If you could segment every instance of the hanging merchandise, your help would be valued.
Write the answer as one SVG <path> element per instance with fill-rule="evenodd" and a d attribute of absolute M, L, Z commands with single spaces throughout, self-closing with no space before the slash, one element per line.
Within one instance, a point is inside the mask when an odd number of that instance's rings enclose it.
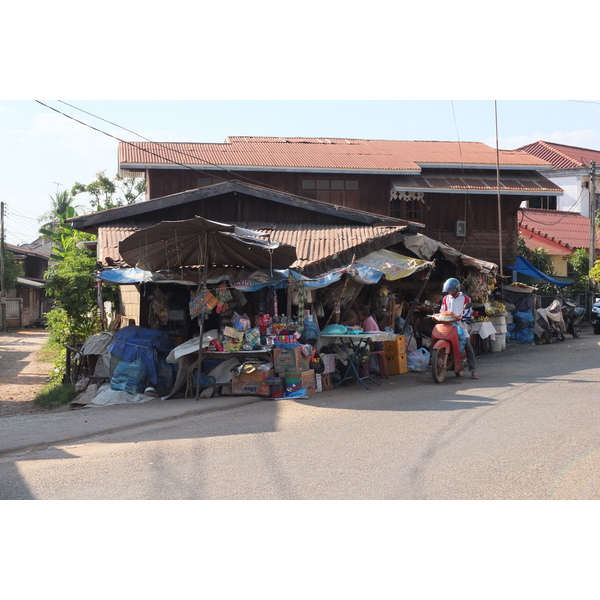
<path fill-rule="evenodd" d="M 152 295 L 149 296 L 149 300 L 151 301 L 149 313 L 149 322 L 152 329 L 158 328 L 161 324 L 166 325 L 169 319 L 169 310 L 167 298 L 157 286 Z"/>
<path fill-rule="evenodd" d="M 305 292 L 304 281 L 298 281 L 296 285 L 297 285 L 298 300 L 298 315 L 297 319 L 298 323 L 298 331 L 302 332 L 304 328 L 304 324 L 305 314 L 304 309 L 306 296 Z"/>
<path fill-rule="evenodd" d="M 217 298 L 211 292 L 207 290 L 206 293 L 199 292 L 190 300 L 189 307 L 190 318 L 196 318 L 201 314 L 203 305 L 208 312 L 212 311 L 217 306 L 218 302 Z"/>
<path fill-rule="evenodd" d="M 217 299 L 218 301 L 216 309 L 217 314 L 219 314 L 228 308 L 228 302 L 232 300 L 232 296 L 225 283 L 221 283 L 218 287 L 216 291 Z"/>

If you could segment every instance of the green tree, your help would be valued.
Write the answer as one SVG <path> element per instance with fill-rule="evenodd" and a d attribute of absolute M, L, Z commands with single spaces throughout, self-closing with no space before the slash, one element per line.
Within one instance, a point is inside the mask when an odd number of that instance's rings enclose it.
<path fill-rule="evenodd" d="M 75 197 L 67 190 L 59 191 L 57 190 L 56 196 L 50 196 L 51 200 L 51 208 L 39 218 L 39 222 L 44 224 L 40 227 L 52 232 L 57 230 L 60 226 L 61 222 L 61 217 L 64 221 L 65 216 L 70 209 L 74 210 L 80 207 L 74 205 Z"/>
<path fill-rule="evenodd" d="M 5 250 L 4 255 L 4 280 L 5 290 L 14 290 L 17 282 L 17 277 L 23 276 L 23 271 L 22 264 L 14 260 L 13 253 L 9 251 Z"/>
<path fill-rule="evenodd" d="M 582 249 L 576 249 L 568 260 L 568 270 L 569 276 L 573 278 L 574 282 L 571 288 L 573 292 L 578 292 L 582 293 L 587 291 L 589 287 L 589 254 L 588 250 Z"/>
<path fill-rule="evenodd" d="M 71 193 L 74 196 L 84 193 L 89 194 L 89 201 L 92 208 L 98 211 L 125 205 L 133 204 L 139 200 L 142 200 L 145 192 L 145 180 L 136 178 L 125 178 L 118 174 L 112 179 L 106 176 L 106 171 L 101 171 L 96 174 L 96 179 L 90 183 L 85 185 L 77 181 L 72 188 Z"/>

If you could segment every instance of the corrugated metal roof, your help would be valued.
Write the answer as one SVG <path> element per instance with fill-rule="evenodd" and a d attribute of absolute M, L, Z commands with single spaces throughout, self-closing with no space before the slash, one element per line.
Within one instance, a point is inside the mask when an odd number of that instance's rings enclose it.
<path fill-rule="evenodd" d="M 338 266 L 349 263 L 354 255 L 357 259 L 375 250 L 390 246 L 403 240 L 403 233 L 408 229 L 403 226 L 378 226 L 320 225 L 301 223 L 286 224 L 250 222 L 242 225 L 251 229 L 264 232 L 270 239 L 295 246 L 298 258 L 291 268 L 301 269 L 305 271 L 309 270 L 314 274 Z"/>
<path fill-rule="evenodd" d="M 392 187 L 398 191 L 411 191 L 415 190 L 426 191 L 438 190 L 452 192 L 474 191 L 480 193 L 497 193 L 497 173 L 492 171 L 470 171 L 466 174 L 456 171 L 436 171 L 434 172 L 424 172 L 419 175 L 412 175 L 396 176 L 391 178 Z M 535 171 L 517 171 L 509 174 L 500 172 L 500 187 L 502 193 L 555 194 L 563 194 L 563 189 Z"/>
<path fill-rule="evenodd" d="M 119 166 L 125 170 L 138 170 L 148 167 L 200 166 L 204 168 L 219 167 L 230 169 L 328 171 L 418 173 L 422 165 L 489 167 L 495 166 L 497 161 L 496 150 L 480 142 L 450 142 L 304 138 L 234 137 L 221 144 L 185 143 L 124 142 L 119 143 Z M 502 168 L 548 168 L 549 164 L 525 152 L 513 151 L 500 151 L 499 160 Z"/>
<path fill-rule="evenodd" d="M 519 227 L 525 230 L 530 231 L 545 237 L 556 243 L 567 246 L 572 249 L 581 248 L 590 248 L 590 222 L 589 218 L 579 214 L 562 211 L 538 209 L 520 209 L 518 223 Z"/>
<path fill-rule="evenodd" d="M 589 167 L 590 163 L 593 161 L 600 165 L 600 151 L 543 141 L 539 141 L 519 148 L 518 150 L 526 152 L 550 163 L 556 169 L 563 169 Z"/>
<path fill-rule="evenodd" d="M 407 228 L 403 226 L 321 225 L 302 223 L 285 224 L 258 222 L 235 223 L 238 226 L 262 232 L 272 240 L 295 246 L 298 259 L 291 267 L 296 269 L 305 270 L 310 266 L 315 274 L 327 269 L 328 265 L 339 266 L 350 262 L 354 253 L 356 253 L 356 259 L 374 250 L 389 246 L 402 241 L 404 232 Z M 109 256 L 118 266 L 126 265 L 118 252 L 118 243 L 133 233 L 135 228 L 108 226 L 99 228 L 99 259 L 104 263 Z"/>

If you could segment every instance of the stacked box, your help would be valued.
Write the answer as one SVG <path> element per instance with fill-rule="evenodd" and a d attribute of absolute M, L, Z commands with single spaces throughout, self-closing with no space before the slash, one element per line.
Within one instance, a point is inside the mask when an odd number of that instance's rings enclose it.
<path fill-rule="evenodd" d="M 321 377 L 321 381 L 322 389 L 323 391 L 332 390 L 333 388 L 333 383 L 331 379 L 331 374 L 322 374 Z"/>
<path fill-rule="evenodd" d="M 408 372 L 407 359 L 406 353 L 405 353 L 394 356 L 386 356 L 387 365 L 387 369 L 388 375 L 394 375 L 406 373 Z"/>
<path fill-rule="evenodd" d="M 309 369 L 304 371 L 286 372 L 282 375 L 284 376 L 286 389 L 291 388 L 295 389 L 305 388 L 307 395 L 311 395 L 316 392 L 315 377 L 314 369 Z"/>
<path fill-rule="evenodd" d="M 275 373 L 280 374 L 291 372 L 300 372 L 308 370 L 310 366 L 310 358 L 303 355 L 301 346 L 294 348 L 274 348 L 273 353 Z"/>
<path fill-rule="evenodd" d="M 388 341 L 384 342 L 384 351 L 386 357 L 394 357 L 406 353 L 405 336 L 401 335 L 397 335 L 395 341 Z"/>
<path fill-rule="evenodd" d="M 232 394 L 266 396 L 270 396 L 270 385 L 266 380 L 274 376 L 274 370 L 262 371 L 257 369 L 251 373 L 240 373 L 239 377 L 233 374 L 232 379 Z"/>

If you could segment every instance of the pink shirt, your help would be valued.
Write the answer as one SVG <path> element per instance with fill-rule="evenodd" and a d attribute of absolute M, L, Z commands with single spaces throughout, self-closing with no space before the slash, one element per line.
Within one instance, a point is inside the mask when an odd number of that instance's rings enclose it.
<path fill-rule="evenodd" d="M 374 318 L 372 316 L 368 316 L 362 323 L 362 328 L 364 332 L 379 332 L 380 330 L 378 325 Z"/>

